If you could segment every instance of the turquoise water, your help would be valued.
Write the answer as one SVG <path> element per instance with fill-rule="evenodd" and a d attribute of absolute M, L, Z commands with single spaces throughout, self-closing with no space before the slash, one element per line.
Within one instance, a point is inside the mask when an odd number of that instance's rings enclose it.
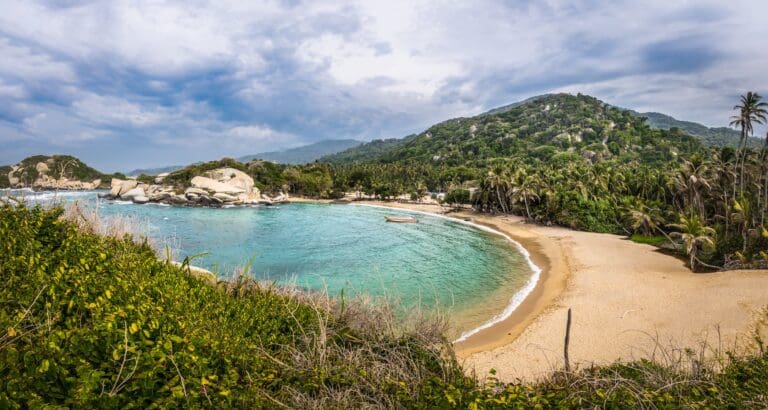
<path fill-rule="evenodd" d="M 252 273 L 256 278 L 314 289 L 325 289 L 331 294 L 367 293 L 397 300 L 405 309 L 416 305 L 429 309 L 437 308 L 461 319 L 456 321 L 458 329 L 465 330 L 487 321 L 502 310 L 512 296 L 526 284 L 532 273 L 523 255 L 505 238 L 444 218 L 411 213 L 407 211 L 364 206 L 325 204 L 287 204 L 271 207 L 238 207 L 226 209 L 189 208 L 97 201 L 95 191 L 58 194 L 58 199 L 82 201 L 98 208 L 101 215 L 107 217 L 120 216 L 133 218 L 139 228 L 156 242 L 170 244 L 178 259 L 202 253 L 207 253 L 192 263 L 216 271 L 223 277 L 231 276 L 237 267 L 245 266 L 253 257 Z M 420 222 L 415 224 L 386 223 L 384 215 L 415 216 Z M 26 193 L 31 202 L 50 201 L 52 194 Z"/>

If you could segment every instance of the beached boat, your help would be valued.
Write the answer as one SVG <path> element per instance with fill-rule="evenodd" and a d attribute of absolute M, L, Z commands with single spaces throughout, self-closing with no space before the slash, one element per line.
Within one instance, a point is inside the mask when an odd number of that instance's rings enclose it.
<path fill-rule="evenodd" d="M 385 220 L 388 222 L 409 223 L 415 223 L 419 221 L 415 218 L 411 217 L 401 217 L 385 216 Z"/>

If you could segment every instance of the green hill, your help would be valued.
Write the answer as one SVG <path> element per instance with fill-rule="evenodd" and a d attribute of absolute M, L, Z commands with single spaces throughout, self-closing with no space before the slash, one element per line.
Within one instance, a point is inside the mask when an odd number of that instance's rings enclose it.
<path fill-rule="evenodd" d="M 351 139 L 341 139 L 339 140 L 325 140 L 295 148 L 249 155 L 238 158 L 238 160 L 245 163 L 255 159 L 259 159 L 284 164 L 304 164 L 312 162 L 322 157 L 340 152 L 359 145 L 363 142 Z"/>
<path fill-rule="evenodd" d="M 338 163 L 356 163 L 373 161 L 388 154 L 402 144 L 415 137 L 414 135 L 403 138 L 378 139 L 367 142 L 337 153 L 325 156 L 319 159 L 321 162 Z"/>
<path fill-rule="evenodd" d="M 620 109 L 587 95 L 553 94 L 534 98 L 473 117 L 452 119 L 433 126 L 420 134 L 399 140 L 374 141 L 322 159 L 333 163 L 414 161 L 450 166 L 470 164 L 481 165 L 498 159 L 524 157 L 546 161 L 557 159 L 580 157 L 594 161 L 607 159 L 638 160 L 645 162 L 667 161 L 682 153 L 691 152 L 701 147 L 698 140 L 682 132 L 651 129 L 639 118 L 628 111 Z"/>
<path fill-rule="evenodd" d="M 710 128 L 698 123 L 678 120 L 668 115 L 655 112 L 638 113 L 634 111 L 629 111 L 639 117 L 645 117 L 649 127 L 668 130 L 673 128 L 677 128 L 689 134 L 700 138 L 705 145 L 710 146 L 725 146 L 737 148 L 740 140 L 740 131 L 725 127 Z M 764 142 L 759 138 L 752 137 L 748 141 L 748 146 L 752 148 L 759 148 L 763 146 Z"/>
<path fill-rule="evenodd" d="M 89 166 L 77 158 L 69 155 L 34 155 L 26 158 L 14 166 L 8 166 L 0 167 L 0 172 L 3 176 L 0 179 L 0 188 L 6 188 L 12 186 L 11 182 L 15 182 L 15 186 L 31 187 L 43 174 L 58 181 L 62 176 L 70 180 L 89 182 L 100 178 L 104 182 L 111 180 L 111 175 L 105 174 Z"/>

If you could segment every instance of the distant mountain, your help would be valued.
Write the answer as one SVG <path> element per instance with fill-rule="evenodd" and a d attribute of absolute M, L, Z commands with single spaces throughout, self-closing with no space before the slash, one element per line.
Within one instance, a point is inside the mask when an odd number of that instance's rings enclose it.
<path fill-rule="evenodd" d="M 404 143 L 416 135 L 414 135 L 403 138 L 377 139 L 366 143 L 362 143 L 349 149 L 322 157 L 318 161 L 332 163 L 353 163 L 368 162 L 384 156 Z"/>
<path fill-rule="evenodd" d="M 681 154 L 692 152 L 702 146 L 699 139 L 680 131 L 650 129 L 640 117 L 587 95 L 552 94 L 532 98 L 472 117 L 456 118 L 436 124 L 420 134 L 398 139 L 373 141 L 324 158 L 323 161 L 338 163 L 378 162 L 385 163 L 418 162 L 450 167 L 457 166 L 475 167 L 519 157 L 537 161 L 571 161 L 581 157 L 595 162 L 603 159 L 638 160 L 647 164 L 672 160 Z"/>
<path fill-rule="evenodd" d="M 677 128 L 689 134 L 700 138 L 706 146 L 724 146 L 737 147 L 740 139 L 740 131 L 725 127 L 710 128 L 698 123 L 679 120 L 665 114 L 654 112 L 637 113 L 636 111 L 628 110 L 633 114 L 639 117 L 645 117 L 649 126 L 653 128 L 668 130 L 672 128 Z M 753 148 L 758 148 L 763 145 L 763 141 L 759 138 L 753 138 L 748 139 L 748 145 Z"/>
<path fill-rule="evenodd" d="M 135 169 L 127 173 L 126 175 L 131 176 L 138 176 L 143 174 L 146 175 L 157 175 L 163 173 L 169 173 L 181 169 L 185 167 L 185 165 L 170 165 L 172 166 L 159 167 L 155 168 Z"/>
<path fill-rule="evenodd" d="M 342 139 L 338 140 L 325 140 L 295 148 L 277 151 L 260 153 L 241 157 L 238 160 L 245 163 L 255 159 L 259 159 L 286 164 L 303 164 L 313 162 L 325 156 L 337 153 L 362 144 L 361 141 L 350 139 Z"/>

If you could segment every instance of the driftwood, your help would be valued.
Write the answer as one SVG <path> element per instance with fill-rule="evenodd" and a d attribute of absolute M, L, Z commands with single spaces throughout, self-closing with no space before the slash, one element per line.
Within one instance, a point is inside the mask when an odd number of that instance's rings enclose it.
<path fill-rule="evenodd" d="M 572 317 L 571 312 L 571 308 L 569 308 L 567 313 L 567 317 L 566 330 L 564 344 L 564 364 L 566 373 L 571 371 L 569 357 L 569 343 L 570 339 L 571 317 Z"/>

